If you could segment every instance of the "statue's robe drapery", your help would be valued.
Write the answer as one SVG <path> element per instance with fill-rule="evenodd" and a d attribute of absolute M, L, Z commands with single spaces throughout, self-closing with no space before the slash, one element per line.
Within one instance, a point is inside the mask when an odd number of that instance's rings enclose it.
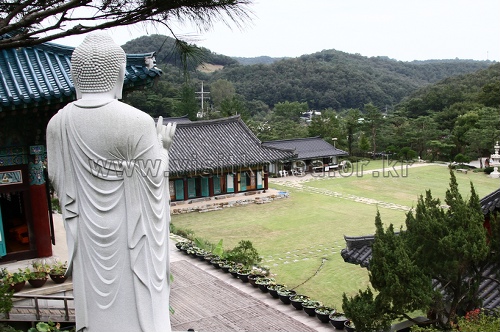
<path fill-rule="evenodd" d="M 67 234 L 70 269 L 73 277 L 77 330 L 92 331 L 134 331 L 161 332 L 170 331 L 169 306 L 169 291 L 168 242 L 169 228 L 168 179 L 165 173 L 168 167 L 168 156 L 158 139 L 153 119 L 143 112 L 116 100 L 98 101 L 82 99 L 71 103 L 57 113 L 51 120 L 47 129 L 48 163 L 49 176 L 58 194 Z M 101 322 L 98 327 L 94 322 Z"/>

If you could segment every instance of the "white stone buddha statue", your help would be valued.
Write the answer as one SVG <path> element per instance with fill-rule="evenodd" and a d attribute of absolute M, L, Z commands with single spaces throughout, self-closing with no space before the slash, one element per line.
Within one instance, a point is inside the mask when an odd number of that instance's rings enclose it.
<path fill-rule="evenodd" d="M 170 215 L 168 177 L 168 153 L 175 131 L 175 125 L 164 126 L 161 117 L 156 127 L 153 119 L 145 113 L 120 101 L 125 73 L 126 59 L 125 53 L 107 34 L 101 32 L 88 35 L 82 44 L 75 49 L 71 58 L 73 80 L 78 99 L 64 107 L 51 119 L 47 129 L 47 147 L 49 176 L 58 194 L 66 229 L 69 257 L 68 273 L 72 274 L 75 303 L 77 331 L 132 331 L 161 332 L 170 331 L 169 302 L 169 259 L 168 248 Z"/>

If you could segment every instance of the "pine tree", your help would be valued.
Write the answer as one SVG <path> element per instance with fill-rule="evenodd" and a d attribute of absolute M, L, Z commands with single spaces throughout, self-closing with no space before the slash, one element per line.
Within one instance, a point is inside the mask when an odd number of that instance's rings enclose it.
<path fill-rule="evenodd" d="M 425 197 L 420 196 L 415 210 L 408 213 L 406 219 L 406 230 L 396 234 L 391 224 L 385 232 L 378 212 L 375 220 L 376 232 L 370 264 L 370 281 L 373 288 L 378 292 L 375 298 L 366 292 L 361 292 L 353 298 L 348 299 L 344 294 L 343 308 L 347 315 L 359 326 L 366 330 L 373 330 L 398 318 L 410 318 L 408 314 L 416 310 L 422 310 L 432 314 L 433 322 L 441 328 L 449 328 L 449 324 L 455 321 L 459 312 L 465 312 L 480 306 L 478 291 L 484 269 L 488 263 L 492 262 L 492 250 L 494 241 L 488 241 L 479 199 L 472 184 L 469 200 L 462 199 L 453 171 L 450 171 L 450 188 L 446 191 L 445 206 L 437 199 L 433 198 L 431 192 L 427 191 Z M 373 322 L 373 318 L 365 312 L 373 312 L 378 314 L 378 322 Z M 354 308 L 364 308 L 359 314 Z"/>

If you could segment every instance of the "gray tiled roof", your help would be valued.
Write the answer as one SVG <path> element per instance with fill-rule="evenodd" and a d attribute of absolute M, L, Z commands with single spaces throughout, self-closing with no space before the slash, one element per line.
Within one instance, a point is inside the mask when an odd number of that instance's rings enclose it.
<path fill-rule="evenodd" d="M 51 43 L 46 43 L 37 46 L 14 49 L 5 49 L 0 52 L 0 110 L 20 108 L 27 106 L 64 100 L 68 102 L 75 99 L 75 91 L 70 72 L 70 58 L 74 48 Z M 143 54 L 128 54 L 124 89 L 129 90 L 135 86 L 148 84 L 161 74 L 161 70 L 156 68 L 148 69 L 145 65 L 145 57 L 151 56 L 155 53 L 147 53 Z"/>
<path fill-rule="evenodd" d="M 221 119 L 178 123 L 172 145 L 170 149 L 170 173 L 182 173 L 210 171 L 216 172 L 216 169 L 241 168 L 289 159 L 294 157 L 293 151 L 263 146 L 256 136 L 252 133 L 238 115 Z"/>
<path fill-rule="evenodd" d="M 481 199 L 480 203 L 483 214 L 486 215 L 492 212 L 496 211 L 500 211 L 500 188 Z"/>
<path fill-rule="evenodd" d="M 333 156 L 346 156 L 349 154 L 347 152 L 336 148 L 319 137 L 308 137 L 310 138 L 305 138 L 282 140 L 267 141 L 262 143 L 265 146 L 273 147 L 277 148 L 295 150 L 297 154 L 297 159 L 304 160 L 317 158 L 321 158 Z"/>

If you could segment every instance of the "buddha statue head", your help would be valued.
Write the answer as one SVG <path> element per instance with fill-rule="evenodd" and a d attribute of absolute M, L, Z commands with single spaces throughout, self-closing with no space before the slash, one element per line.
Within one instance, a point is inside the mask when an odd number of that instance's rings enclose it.
<path fill-rule="evenodd" d="M 125 75 L 126 57 L 125 53 L 121 47 L 117 45 L 109 35 L 103 32 L 95 32 L 86 36 L 84 40 L 74 51 L 71 58 L 71 72 L 77 95 L 77 99 L 88 97 L 94 97 L 98 98 L 106 95 L 116 99 L 121 99 L 122 95 L 123 82 Z"/>

